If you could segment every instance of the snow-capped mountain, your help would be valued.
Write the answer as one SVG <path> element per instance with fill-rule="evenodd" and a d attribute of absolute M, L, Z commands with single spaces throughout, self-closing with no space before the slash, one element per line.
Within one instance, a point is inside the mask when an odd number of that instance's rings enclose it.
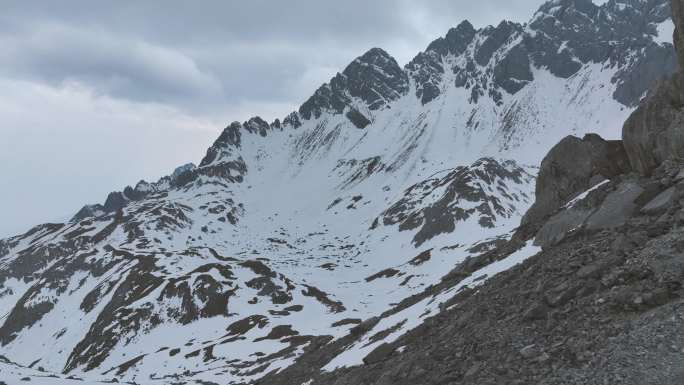
<path fill-rule="evenodd" d="M 155 183 L 142 182 L 109 195 L 104 204 L 86 206 L 68 223 L 39 225 L 25 234 L 0 241 L 0 352 L 11 372 L 87 378 L 92 381 L 115 379 L 147 383 L 244 383 L 291 365 L 303 352 L 339 340 L 365 326 L 362 322 L 392 310 L 365 331 L 379 331 L 362 343 L 350 345 L 346 356 L 332 357 L 328 368 L 357 364 L 369 350 L 420 323 L 423 317 L 454 295 L 453 290 L 422 302 L 405 300 L 437 283 L 446 272 L 508 238 L 534 200 L 535 166 L 552 146 L 565 135 L 597 132 L 606 138 L 619 137 L 622 123 L 656 79 L 673 71 L 677 62 L 671 41 L 670 12 L 667 0 L 612 0 L 599 7 L 587 0 L 554 0 L 543 5 L 526 25 L 507 22 L 478 30 L 466 21 L 432 43 L 403 68 L 386 52 L 374 47 L 317 90 L 297 111 L 271 124 L 258 117 L 226 127 L 197 166 L 188 163 Z M 470 286 L 526 258 L 534 247 L 530 245 L 506 260 L 478 267 Z"/>

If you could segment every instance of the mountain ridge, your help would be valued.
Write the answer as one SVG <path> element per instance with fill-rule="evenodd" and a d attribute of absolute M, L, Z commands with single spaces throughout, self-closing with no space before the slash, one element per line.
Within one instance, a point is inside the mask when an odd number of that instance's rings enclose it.
<path fill-rule="evenodd" d="M 486 94 L 500 106 L 502 93 L 516 94 L 534 79 L 532 67 L 546 68 L 553 74 L 562 78 L 568 78 L 577 74 L 586 63 L 607 61 L 609 66 L 622 66 L 610 81 L 618 84 L 612 96 L 622 105 L 633 107 L 660 76 L 671 73 L 675 67 L 675 51 L 654 43 L 645 36 L 657 36 L 658 32 L 652 25 L 669 21 L 669 14 L 664 0 L 648 1 L 619 2 L 612 0 L 598 7 L 590 0 L 550 1 L 541 5 L 529 23 L 521 24 L 503 20 L 498 26 L 488 26 L 477 30 L 466 20 L 429 44 L 425 50 L 417 55 L 402 68 L 393 57 L 381 48 L 372 48 L 352 61 L 346 68 L 320 87 L 297 110 L 281 120 L 276 118 L 271 124 L 256 116 L 243 123 L 232 122 L 220 137 L 228 135 L 239 141 L 240 130 L 265 136 L 271 130 L 298 129 L 304 121 L 319 119 L 324 113 L 345 114 L 355 127 L 362 129 L 373 123 L 373 112 L 386 108 L 412 90 L 424 106 L 433 101 L 442 93 L 440 89 L 448 69 L 456 73 L 454 86 L 470 89 L 469 103 L 475 104 Z M 475 66 L 486 66 L 494 53 L 502 48 L 505 42 L 522 38 L 521 43 L 514 46 L 494 67 L 483 72 Z M 463 55 L 479 33 L 481 42 L 472 48 L 472 57 L 466 58 L 464 66 L 445 67 L 444 57 Z M 647 50 L 635 58 L 623 57 L 619 52 L 632 52 L 629 46 Z M 637 15 L 629 14 L 621 4 L 634 8 L 639 7 Z M 567 34 L 568 42 L 583 42 L 583 45 L 564 45 L 563 34 Z M 582 26 L 579 30 L 559 27 L 566 24 Z M 549 24 L 549 18 L 561 22 Z M 613 28 L 604 27 L 608 20 Z M 199 165 L 206 163 L 206 156 Z"/>
<path fill-rule="evenodd" d="M 471 89 L 469 101 L 476 104 L 479 98 L 484 96 L 489 81 L 479 82 L 474 65 L 486 66 L 494 53 L 501 48 L 506 41 L 515 40 L 517 34 L 521 34 L 522 44 L 517 45 L 486 74 L 494 85 L 487 92 L 499 105 L 502 91 L 514 95 L 533 79 L 532 67 L 546 67 L 554 75 L 565 78 L 575 75 L 585 63 L 608 61 L 610 66 L 624 66 L 610 81 L 619 84 L 613 95 L 618 102 L 632 108 L 659 77 L 675 69 L 675 52 L 659 45 L 648 45 L 649 40 L 640 35 L 657 35 L 658 31 L 653 29 L 652 24 L 668 22 L 669 15 L 662 0 L 619 2 L 612 0 L 598 6 L 590 0 L 566 0 L 562 1 L 548 1 L 540 6 L 529 23 L 523 24 L 503 20 L 497 27 L 489 26 L 476 30 L 470 22 L 465 20 L 431 43 L 402 68 L 393 57 L 381 48 L 373 47 L 349 63 L 346 68 L 316 90 L 300 107 L 282 120 L 276 118 L 271 124 L 256 116 L 243 123 L 232 122 L 216 141 L 239 146 L 240 131 L 266 136 L 270 130 L 297 129 L 303 120 L 317 120 L 323 113 L 344 114 L 358 128 L 363 129 L 372 123 L 372 112 L 388 107 L 399 98 L 408 94 L 411 87 L 423 105 L 430 103 L 441 94 L 440 87 L 447 69 L 442 61 L 448 56 L 458 56 L 464 53 L 478 33 L 483 40 L 462 68 L 457 66 L 450 69 L 457 72 L 455 86 Z M 630 52 L 630 44 L 648 50 L 629 66 L 618 52 Z M 582 27 L 579 31 L 568 28 L 557 28 L 558 23 L 549 26 L 549 19 L 576 25 L 580 14 L 588 19 L 578 23 Z M 626 12 L 621 4 L 634 8 L 639 7 L 638 13 L 647 15 L 646 21 Z M 562 46 L 564 41 L 584 41 L 584 46 Z M 606 20 L 610 20 L 616 29 L 604 28 Z M 208 163 L 208 153 L 199 164 L 201 168 Z M 599 33 L 598 37 L 587 38 L 588 32 Z M 639 19 L 637 31 L 634 30 L 634 19 Z M 560 35 L 569 33 L 568 40 L 561 39 Z M 615 14 L 622 15 L 622 19 L 613 20 Z M 591 25 L 598 20 L 604 23 L 597 23 L 598 27 Z M 416 85 L 409 87 L 409 78 Z M 622 47 L 609 39 L 616 39 Z M 548 43 L 557 51 L 547 48 Z"/>

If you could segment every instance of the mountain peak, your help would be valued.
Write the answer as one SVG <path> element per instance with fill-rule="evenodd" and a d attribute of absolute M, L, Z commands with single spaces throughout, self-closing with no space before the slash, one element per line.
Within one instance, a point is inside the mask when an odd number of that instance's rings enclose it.
<path fill-rule="evenodd" d="M 385 51 L 379 48 L 372 48 L 351 62 L 342 73 L 338 73 L 330 82 L 321 86 L 299 109 L 300 114 L 304 119 L 319 118 L 324 111 L 340 114 L 347 110 L 357 110 L 359 101 L 370 111 L 379 110 L 408 92 L 408 76 L 398 64 L 394 58 Z"/>
<path fill-rule="evenodd" d="M 360 56 L 356 59 L 366 63 L 373 64 L 379 64 L 384 63 L 388 61 L 395 60 L 391 55 L 381 48 L 373 47 Z"/>
<path fill-rule="evenodd" d="M 465 20 L 456 27 L 450 29 L 445 37 L 441 37 L 435 40 L 428 46 L 426 51 L 433 51 L 443 56 L 447 55 L 447 54 L 460 55 L 472 41 L 477 31 L 469 21 Z"/>
<path fill-rule="evenodd" d="M 251 118 L 246 122 L 243 125 L 246 130 L 251 133 L 257 133 L 263 137 L 267 136 L 267 133 L 270 128 L 269 124 L 259 116 L 256 116 Z"/>
<path fill-rule="evenodd" d="M 455 28 L 451 28 L 449 32 L 456 31 L 475 31 L 474 27 L 470 22 L 468 19 L 461 21 Z"/>

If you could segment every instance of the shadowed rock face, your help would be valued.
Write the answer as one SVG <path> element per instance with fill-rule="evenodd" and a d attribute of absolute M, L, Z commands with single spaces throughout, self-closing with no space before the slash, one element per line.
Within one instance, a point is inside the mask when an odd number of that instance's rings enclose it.
<path fill-rule="evenodd" d="M 522 220 L 523 225 L 540 221 L 558 209 L 574 196 L 584 191 L 602 179 L 608 178 L 629 171 L 629 164 L 621 141 L 606 141 L 597 135 L 589 134 L 582 139 L 572 136 L 566 137 L 549 152 L 542 162 L 536 186 L 536 202 Z"/>
<path fill-rule="evenodd" d="M 414 58 L 406 67 L 416 86 L 415 94 L 423 104 L 430 103 L 443 93 L 443 81 L 451 71 L 456 75 L 455 85 L 470 90 L 470 102 L 476 104 L 483 97 L 488 96 L 499 102 L 505 93 L 516 94 L 534 79 L 532 68 L 545 68 L 557 77 L 568 78 L 576 74 L 585 65 L 591 63 L 604 63 L 622 68 L 612 80 L 617 86 L 613 98 L 626 106 L 636 106 L 655 80 L 676 70 L 676 59 L 671 45 L 653 43 L 649 38 L 657 33 L 655 26 L 669 19 L 669 7 L 661 0 L 642 2 L 634 0 L 606 3 L 599 7 L 590 0 L 558 0 L 544 3 L 527 26 L 507 21 L 477 31 L 466 21 L 429 45 L 427 49 Z M 637 46 L 638 56 L 630 53 Z"/>
<path fill-rule="evenodd" d="M 347 108 L 353 107 L 355 98 L 362 100 L 370 110 L 377 110 L 386 106 L 388 102 L 399 98 L 408 92 L 408 76 L 391 56 L 381 49 L 373 48 L 352 62 L 342 73 L 338 73 L 330 82 L 323 85 L 299 109 L 300 115 L 306 119 L 319 118 L 323 112 L 332 111 L 339 114 Z"/>
<path fill-rule="evenodd" d="M 670 45 L 650 44 L 643 38 L 654 33 L 653 26 L 643 22 L 645 18 L 658 25 L 669 18 L 669 7 L 662 2 L 622 1 L 611 1 L 597 7 L 591 0 L 561 0 L 546 3 L 540 7 L 536 17 L 530 24 L 530 28 L 542 32 L 525 37 L 525 42 L 530 52 L 540 52 L 532 56 L 536 65 L 549 68 L 556 76 L 569 77 L 573 75 L 581 68 L 583 63 L 600 63 L 608 60 L 613 65 L 629 64 L 620 71 L 613 80 L 618 86 L 613 97 L 625 105 L 636 106 L 655 80 L 662 76 L 663 68 L 667 68 L 665 72 L 670 73 L 675 70 L 676 61 Z M 637 45 L 641 51 L 639 58 L 626 53 L 632 45 Z"/>
<path fill-rule="evenodd" d="M 443 61 L 444 57 L 450 55 L 458 56 L 464 53 L 475 37 L 477 32 L 469 21 L 464 21 L 455 28 L 452 28 L 444 38 L 439 38 L 431 43 L 425 51 L 417 55 L 405 68 L 410 72 L 416 83 L 416 96 L 420 99 L 423 104 L 427 104 L 439 96 L 441 92 L 440 85 L 446 70 Z"/>
<path fill-rule="evenodd" d="M 675 24 L 674 40 L 680 64 L 680 72 L 675 74 L 669 79 L 660 83 L 629 118 L 623 128 L 623 139 L 632 167 L 643 175 L 648 175 L 661 163 L 670 158 L 681 158 L 684 154 L 684 70 L 684 6 L 684 2 L 680 0 L 673 0 L 671 4 L 673 20 Z"/>
<path fill-rule="evenodd" d="M 508 218 L 515 214 L 515 203 L 523 201 L 527 202 L 530 197 L 519 188 L 528 184 L 534 177 L 513 162 L 500 162 L 492 158 L 483 158 L 468 166 L 459 166 L 442 176 L 430 178 L 408 188 L 401 197 L 384 212 L 379 219 L 385 225 L 398 225 L 401 231 L 419 229 L 412 241 L 418 246 L 441 234 L 448 234 L 457 231 L 469 231 L 464 222 L 474 218 L 482 228 L 492 228 L 499 218 Z M 435 195 L 440 197 L 432 201 L 430 197 Z M 463 224 L 464 230 L 459 229 Z"/>
<path fill-rule="evenodd" d="M 681 70 L 684 70 L 684 0 L 672 0 L 671 6 L 672 10 L 672 16 L 676 27 L 674 35 L 674 39 L 675 47 L 678 53 L 679 62 Z"/>
<path fill-rule="evenodd" d="M 667 81 L 661 83 L 630 117 L 626 122 L 623 128 L 623 140 L 631 164 L 634 169 L 642 174 L 650 174 L 660 163 L 671 157 L 676 157 L 684 155 L 684 74 L 678 73 Z"/>

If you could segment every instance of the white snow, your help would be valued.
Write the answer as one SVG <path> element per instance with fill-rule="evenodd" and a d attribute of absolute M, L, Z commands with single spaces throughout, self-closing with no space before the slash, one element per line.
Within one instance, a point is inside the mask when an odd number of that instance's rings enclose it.
<path fill-rule="evenodd" d="M 567 203 L 564 207 L 566 209 L 574 207 L 577 203 L 585 199 L 591 192 L 596 190 L 607 183 L 611 182 L 610 181 L 609 178 L 598 183 L 580 194 Z"/>
<path fill-rule="evenodd" d="M 675 27 L 673 21 L 669 18 L 657 25 L 657 36 L 655 36 L 654 41 L 658 43 L 663 44 L 667 43 L 672 44 L 673 42 L 673 38 Z"/>
<path fill-rule="evenodd" d="M 365 334 L 363 338 L 353 344 L 323 367 L 324 371 L 331 371 L 341 367 L 348 367 L 362 365 L 365 357 L 381 344 L 393 342 L 406 333 L 424 322 L 426 316 L 439 312 L 440 304 L 448 300 L 458 293 L 464 287 L 476 287 L 482 284 L 495 275 L 507 270 L 539 252 L 541 248 L 532 245 L 529 241 L 524 247 L 502 260 L 493 263 L 475 272 L 455 286 L 432 297 L 426 298 L 414 305 L 383 319 L 370 331 Z M 369 339 L 380 332 L 392 328 L 398 329 L 382 339 L 374 342 Z"/>

